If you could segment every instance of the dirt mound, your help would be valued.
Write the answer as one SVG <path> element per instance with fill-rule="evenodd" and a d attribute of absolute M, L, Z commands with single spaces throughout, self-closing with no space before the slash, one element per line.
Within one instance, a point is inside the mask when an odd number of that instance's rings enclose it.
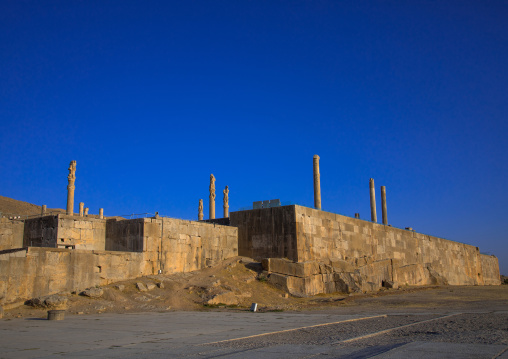
<path fill-rule="evenodd" d="M 0 196 L 0 211 L 1 215 L 6 217 L 15 216 L 33 216 L 40 215 L 42 210 L 42 206 L 40 206 L 26 202 L 17 200 L 11 198 Z M 66 212 L 62 209 L 49 209 L 49 207 L 45 213 L 63 213 Z"/>

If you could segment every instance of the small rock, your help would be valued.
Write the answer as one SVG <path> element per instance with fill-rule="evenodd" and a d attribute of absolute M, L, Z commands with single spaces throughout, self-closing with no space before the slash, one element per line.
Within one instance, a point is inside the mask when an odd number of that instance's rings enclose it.
<path fill-rule="evenodd" d="M 159 282 L 158 284 L 157 282 L 157 287 L 163 289 L 165 286 L 163 282 Z"/>
<path fill-rule="evenodd" d="M 146 286 L 149 291 L 155 289 L 156 287 L 157 286 L 153 283 L 150 283 L 146 284 Z"/>
<path fill-rule="evenodd" d="M 143 292 L 148 291 L 148 290 L 147 286 L 143 283 L 142 282 L 138 282 L 136 283 L 136 287 L 139 291 Z"/>
<path fill-rule="evenodd" d="M 221 281 L 219 280 L 218 280 L 212 283 L 213 288 L 214 287 L 217 287 L 221 285 Z"/>
<path fill-rule="evenodd" d="M 102 288 L 89 288 L 82 292 L 81 295 L 86 296 L 92 298 L 98 298 L 102 296 L 103 294 L 104 293 Z"/>
<path fill-rule="evenodd" d="M 83 312 L 78 312 L 75 314 L 79 315 L 83 315 L 85 313 Z"/>
<path fill-rule="evenodd" d="M 399 287 L 398 283 L 393 281 L 383 281 L 383 287 L 391 289 L 398 289 Z"/>
<path fill-rule="evenodd" d="M 239 297 L 232 292 L 224 292 L 214 296 L 214 297 L 209 300 L 208 300 L 207 304 L 212 304 L 216 305 L 218 304 L 233 305 L 237 305 L 239 301 Z"/>
<path fill-rule="evenodd" d="M 121 284 L 117 285 L 115 285 L 114 288 L 120 291 L 123 291 L 125 289 L 125 285 Z"/>

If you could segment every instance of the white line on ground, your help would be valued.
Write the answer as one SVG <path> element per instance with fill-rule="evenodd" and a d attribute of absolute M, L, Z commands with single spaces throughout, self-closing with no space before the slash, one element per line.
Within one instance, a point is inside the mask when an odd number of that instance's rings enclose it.
<path fill-rule="evenodd" d="M 392 331 L 398 329 L 409 327 L 415 325 L 424 323 L 441 319 L 458 315 L 462 314 L 464 313 L 455 313 L 453 314 L 452 314 L 435 318 L 421 321 L 396 327 L 391 328 L 373 333 L 344 340 L 333 343 L 331 344 L 342 344 L 351 342 L 368 338 L 387 333 Z"/>
<path fill-rule="evenodd" d="M 352 322 L 369 319 L 380 318 L 384 318 L 388 316 L 385 313 L 384 315 L 380 315 L 364 317 L 345 320 L 340 321 L 336 322 L 326 323 L 309 326 L 301 327 L 297 328 L 278 331 L 266 333 L 259 334 L 243 337 L 224 340 L 213 342 L 205 343 L 199 345 L 206 345 L 213 344 L 222 343 L 252 338 L 281 333 L 293 331 L 304 329 L 331 325 L 343 323 Z"/>

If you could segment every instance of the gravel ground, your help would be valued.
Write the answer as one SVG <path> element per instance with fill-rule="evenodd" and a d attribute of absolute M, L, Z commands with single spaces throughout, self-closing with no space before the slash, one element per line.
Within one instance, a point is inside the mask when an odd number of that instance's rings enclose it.
<path fill-rule="evenodd" d="M 291 344 L 304 345 L 325 345 L 336 344 L 342 346 L 368 347 L 373 346 L 394 345 L 416 341 L 465 343 L 470 344 L 495 344 L 508 345 L 508 312 L 493 312 L 489 313 L 466 313 L 429 321 L 426 320 L 442 317 L 442 314 L 392 315 L 384 317 L 298 330 L 218 343 L 214 346 L 225 348 L 258 348 L 270 346 Z M 396 329 L 384 334 L 345 343 L 339 343 L 342 341 L 418 322 L 424 322 L 407 327 Z"/>

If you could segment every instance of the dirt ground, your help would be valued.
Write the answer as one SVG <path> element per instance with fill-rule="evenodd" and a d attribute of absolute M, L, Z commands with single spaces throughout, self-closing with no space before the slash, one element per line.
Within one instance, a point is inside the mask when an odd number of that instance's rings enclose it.
<path fill-rule="evenodd" d="M 159 275 L 140 278 L 111 284 L 102 288 L 104 292 L 100 298 L 91 298 L 75 293 L 59 293 L 67 299 L 67 303 L 61 307 L 44 308 L 25 305 L 5 310 L 4 319 L 19 317 L 45 317 L 48 309 L 66 309 L 66 315 L 81 315 L 106 313 L 189 311 L 248 311 L 252 303 L 258 303 L 259 311 L 282 311 L 335 310 L 342 308 L 350 314 L 376 310 L 387 312 L 400 311 L 406 308 L 424 311 L 431 309 L 436 310 L 443 310 L 468 308 L 468 310 L 481 309 L 487 300 L 490 306 L 502 310 L 508 309 L 508 285 L 496 286 L 452 286 L 404 287 L 397 290 L 385 290 L 373 293 L 359 294 L 349 294 L 338 293 L 302 298 L 294 297 L 268 283 L 259 263 L 244 257 L 235 257 L 213 267 L 189 273 L 181 273 L 167 276 Z M 135 284 L 139 282 L 152 285 L 153 289 L 146 291 L 140 291 Z"/>

